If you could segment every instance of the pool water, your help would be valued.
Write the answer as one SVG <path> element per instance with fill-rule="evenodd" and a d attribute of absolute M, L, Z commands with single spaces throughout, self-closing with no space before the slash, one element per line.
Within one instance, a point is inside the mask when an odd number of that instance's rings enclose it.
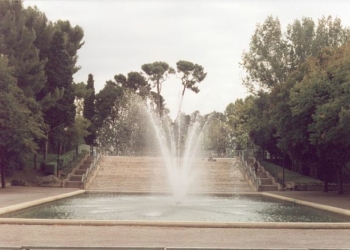
<path fill-rule="evenodd" d="M 260 195 L 244 195 L 214 196 L 190 196 L 180 202 L 175 202 L 172 196 L 154 195 L 129 195 L 105 193 L 87 193 L 34 207 L 2 215 L 1 217 L 22 218 L 56 219 L 97 220 L 114 220 L 169 221 L 191 221 L 198 222 L 202 221 L 225 222 L 350 222 L 350 217 L 336 214 L 312 208 L 278 200 Z"/>

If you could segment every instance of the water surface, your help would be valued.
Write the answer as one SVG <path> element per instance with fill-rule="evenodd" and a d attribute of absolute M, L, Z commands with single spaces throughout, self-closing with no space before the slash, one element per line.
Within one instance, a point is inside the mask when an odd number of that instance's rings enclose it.
<path fill-rule="evenodd" d="M 179 221 L 204 221 L 227 222 L 350 222 L 350 217 L 340 215 L 283 201 L 259 195 L 233 195 L 221 197 L 213 196 L 192 196 L 188 197 L 181 202 L 175 202 L 172 196 L 154 195 L 125 195 L 104 193 L 88 193 L 68 198 L 4 215 L 1 217 L 24 218 L 57 219 L 100 220 L 124 220 Z"/>

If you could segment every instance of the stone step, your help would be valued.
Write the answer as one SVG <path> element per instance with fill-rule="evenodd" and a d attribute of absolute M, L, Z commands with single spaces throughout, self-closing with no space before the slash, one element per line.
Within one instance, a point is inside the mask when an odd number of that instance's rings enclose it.
<path fill-rule="evenodd" d="M 272 182 L 270 178 L 260 178 L 261 184 L 264 185 L 272 185 Z"/>
<path fill-rule="evenodd" d="M 261 185 L 260 187 L 261 191 L 278 191 L 278 189 L 276 185 Z"/>
<path fill-rule="evenodd" d="M 69 181 L 81 181 L 82 177 L 82 175 L 71 175 L 69 179 Z"/>
<path fill-rule="evenodd" d="M 89 168 L 90 166 L 90 164 L 85 164 L 85 163 L 78 168 L 80 169 L 84 169 L 85 170 Z"/>
<path fill-rule="evenodd" d="M 68 181 L 65 183 L 65 187 L 68 188 L 81 188 L 83 183 L 80 181 Z"/>
<path fill-rule="evenodd" d="M 267 177 L 266 173 L 262 171 L 259 171 L 256 173 L 257 177 L 262 178 L 267 178 Z"/>
<path fill-rule="evenodd" d="M 86 173 L 86 169 L 77 169 L 76 171 L 75 169 L 74 175 L 84 175 Z"/>

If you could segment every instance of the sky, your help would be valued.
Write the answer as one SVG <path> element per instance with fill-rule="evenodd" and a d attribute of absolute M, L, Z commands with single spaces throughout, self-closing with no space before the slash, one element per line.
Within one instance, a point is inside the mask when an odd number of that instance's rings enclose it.
<path fill-rule="evenodd" d="M 350 27 L 350 1 L 344 0 L 294 0 L 290 1 L 282 0 L 163 0 L 24 0 L 24 7 L 37 6 L 40 11 L 44 12 L 50 21 L 69 20 L 72 26 L 78 25 L 83 28 L 85 45 L 78 51 L 78 64 L 82 68 L 74 76 L 74 82 L 87 82 L 88 74 L 94 75 L 96 93 L 100 91 L 108 80 L 113 80 L 115 75 L 120 74 L 126 75 L 132 71 L 141 72 L 142 64 L 164 61 L 176 69 L 176 62 L 183 60 L 192 62 L 203 66 L 207 76 L 204 81 L 198 84 L 200 92 L 196 94 L 187 89 L 182 107 L 182 111 L 189 114 L 197 110 L 203 115 L 214 111 L 223 112 L 228 105 L 237 99 L 246 97 L 248 93 L 242 83 L 243 68 L 239 66 L 243 51 L 248 51 L 251 38 L 258 23 L 262 24 L 269 15 L 279 18 L 283 30 L 296 19 L 304 17 L 310 17 L 315 21 L 324 16 L 340 17 L 344 26 Z M 181 81 L 173 75 L 163 84 L 162 93 L 172 118 L 176 116 L 180 101 L 181 89 Z"/>

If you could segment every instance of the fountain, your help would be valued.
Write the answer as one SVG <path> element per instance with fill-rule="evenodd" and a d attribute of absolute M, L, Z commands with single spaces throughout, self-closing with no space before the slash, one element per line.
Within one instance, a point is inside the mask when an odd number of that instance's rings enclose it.
<path fill-rule="evenodd" d="M 185 122 L 179 108 L 177 117 L 174 123 L 168 116 L 161 117 L 154 106 L 154 102 L 143 99 L 138 95 L 133 93 L 127 93 L 126 101 L 123 101 L 125 106 L 120 113 L 119 119 L 124 121 L 131 132 L 130 140 L 132 145 L 138 144 L 131 139 L 144 137 L 143 141 L 148 141 L 146 155 L 154 155 L 161 156 L 164 162 L 164 166 L 166 170 L 169 184 L 175 202 L 179 203 L 186 195 L 190 188 L 196 181 L 196 174 L 193 167 L 194 161 L 200 157 L 203 158 L 201 141 L 206 122 L 201 116 L 196 114 L 191 116 L 191 119 Z M 123 136 L 120 130 L 116 128 L 115 138 L 119 138 Z M 147 130 L 139 130 L 146 127 L 150 128 Z M 114 148 L 118 148 L 118 145 L 114 145 Z M 134 152 L 134 149 L 128 150 Z"/>
<path fill-rule="evenodd" d="M 174 125 L 169 121 L 156 115 L 152 112 L 147 112 L 158 142 L 159 149 L 163 158 L 171 187 L 172 195 L 119 193 L 111 192 L 89 192 L 71 197 L 13 213 L 0 215 L 4 218 L 25 218 L 20 223 L 26 223 L 26 218 L 52 220 L 53 225 L 58 219 L 67 224 L 82 223 L 80 224 L 103 225 L 107 224 L 114 225 L 188 225 L 212 227 L 219 227 L 224 226 L 241 227 L 249 224 L 238 224 L 236 223 L 269 222 L 288 222 L 277 227 L 281 228 L 284 224 L 288 229 L 291 222 L 350 222 L 350 217 L 308 207 L 296 205 L 296 200 L 289 202 L 277 200 L 276 196 L 272 198 L 266 194 L 250 193 L 219 192 L 214 195 L 195 195 L 187 192 L 197 177 L 193 168 L 193 164 L 201 148 L 201 141 L 206 123 L 198 121 L 194 116 L 186 137 L 186 142 L 182 142 L 178 136 L 182 135 L 180 118 Z M 224 169 L 225 173 L 214 173 L 215 178 L 223 174 L 229 176 L 225 180 L 225 185 L 233 170 L 232 166 Z M 203 162 L 217 171 L 218 163 Z M 139 106 L 140 102 L 135 102 L 144 114 L 144 105 Z M 122 161 L 121 157 L 109 156 L 117 160 Z M 264 224 L 259 224 L 258 227 L 264 227 Z M 131 158 L 123 158 L 125 162 Z"/>
<path fill-rule="evenodd" d="M 170 122 L 165 119 L 161 119 L 152 112 L 150 112 L 150 117 L 159 145 L 160 150 L 165 163 L 173 195 L 176 203 L 179 204 L 186 195 L 190 186 L 194 181 L 195 177 L 194 172 L 190 170 L 196 155 L 197 157 L 202 134 L 202 130 L 205 125 L 206 124 L 200 125 L 199 121 L 195 118 L 194 122 L 190 125 L 188 134 L 186 140 L 184 149 L 182 151 L 180 138 L 181 134 L 181 122 L 179 117 L 176 125 L 177 131 L 174 131 L 174 126 L 172 126 Z"/>

